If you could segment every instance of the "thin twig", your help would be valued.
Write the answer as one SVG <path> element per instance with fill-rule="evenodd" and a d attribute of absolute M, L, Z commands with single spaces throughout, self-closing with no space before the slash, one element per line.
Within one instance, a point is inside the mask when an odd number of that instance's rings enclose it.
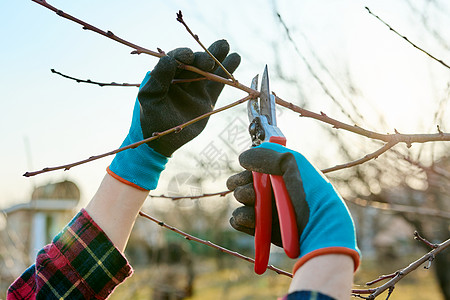
<path fill-rule="evenodd" d="M 395 286 L 391 286 L 390 288 L 389 286 L 388 294 L 385 300 L 388 300 L 392 294 L 395 288 Z"/>
<path fill-rule="evenodd" d="M 183 17 L 181 10 L 178 11 L 176 20 L 182 24 L 189 33 L 205 51 L 205 52 L 209 54 L 210 56 L 216 63 L 226 74 L 233 82 L 237 82 L 236 81 L 234 77 L 222 64 L 203 44 L 200 40 L 197 34 L 194 34 L 184 20 Z"/>
<path fill-rule="evenodd" d="M 429 208 L 421 207 L 410 206 L 406 205 L 394 204 L 382 202 L 367 200 L 359 198 L 353 199 L 345 199 L 346 201 L 362 207 L 372 207 L 380 210 L 384 210 L 394 212 L 409 213 L 428 216 L 441 218 L 450 220 L 450 212 L 433 209 Z"/>
<path fill-rule="evenodd" d="M 359 198 L 353 199 L 345 199 L 346 201 L 359 206 L 364 207 L 372 207 L 381 210 L 406 213 L 410 213 L 428 216 L 446 219 L 450 219 L 450 212 L 427 208 L 396 204 L 382 202 L 363 199 Z M 206 193 L 201 195 L 191 196 L 178 196 L 156 195 L 149 195 L 149 197 L 154 198 L 162 198 L 174 200 L 189 199 L 196 199 L 217 196 L 223 197 L 232 192 L 233 191 L 228 190 L 224 191 L 212 193 Z"/>
<path fill-rule="evenodd" d="M 438 62 L 447 68 L 449 68 L 450 70 L 450 66 L 440 59 L 437 58 L 422 48 L 418 46 L 412 42 L 405 36 L 396 31 L 395 29 L 391 27 L 388 23 L 383 20 L 378 16 L 371 12 L 371 10 L 367 7 L 365 7 L 368 12 L 377 19 L 381 22 L 386 26 L 393 32 L 397 35 L 402 38 L 411 45 L 415 48 L 419 50 L 434 60 Z"/>
<path fill-rule="evenodd" d="M 97 85 L 101 87 L 106 86 L 126 87 L 139 87 L 139 84 L 119 83 L 112 82 L 110 83 L 105 83 L 101 82 L 93 81 L 89 79 L 85 80 L 69 76 L 57 71 L 53 69 L 51 69 L 51 72 L 55 74 L 59 75 L 65 78 L 76 81 L 78 83 L 85 83 Z"/>
<path fill-rule="evenodd" d="M 93 81 L 89 79 L 86 80 L 77 78 L 64 74 L 53 69 L 51 69 L 51 72 L 61 76 L 68 79 L 76 81 L 78 83 L 84 83 L 97 85 L 101 87 L 105 86 L 122 87 L 139 87 L 140 85 L 141 84 L 137 84 L 133 83 L 134 84 L 126 83 L 117 83 L 113 82 L 109 83 L 105 83 L 101 82 Z M 173 84 L 186 83 L 199 81 L 206 80 L 206 78 L 204 77 L 198 77 L 200 78 L 184 79 L 173 79 L 171 83 Z"/>
<path fill-rule="evenodd" d="M 359 198 L 353 199 L 345 199 L 346 201 L 359 206 L 364 207 L 371 207 L 382 210 L 398 212 L 406 213 L 410 213 L 435 217 L 446 219 L 450 219 L 450 212 L 427 208 L 396 204 L 382 202 L 363 199 Z M 173 200 L 190 199 L 196 199 L 217 196 L 223 197 L 232 192 L 233 191 L 228 190 L 224 191 L 212 193 L 206 193 L 201 195 L 191 196 L 178 196 L 156 195 L 149 195 L 149 197 L 154 198 L 164 198 Z"/>
<path fill-rule="evenodd" d="M 398 143 L 396 142 L 388 142 L 379 149 L 372 153 L 365 155 L 363 158 L 350 162 L 325 169 L 322 170 L 323 173 L 327 173 L 352 167 L 358 165 L 362 164 L 370 160 L 378 158 L 379 156 L 390 149 Z"/>
<path fill-rule="evenodd" d="M 450 172 L 442 168 L 438 167 L 434 165 L 428 166 L 426 166 L 419 162 L 415 160 L 414 160 L 409 156 L 407 156 L 395 150 L 392 150 L 392 152 L 402 159 L 415 166 L 423 170 L 427 173 L 431 172 L 438 175 L 443 177 L 448 180 L 450 180 Z"/>
<path fill-rule="evenodd" d="M 234 251 L 228 249 L 213 243 L 210 241 L 206 241 L 204 240 L 184 232 L 176 228 L 156 219 L 149 215 L 141 211 L 139 213 L 140 216 L 150 220 L 163 227 L 183 236 L 185 239 L 194 241 L 205 245 L 221 251 L 222 252 L 227 253 L 244 260 L 249 262 L 254 263 L 254 259 L 251 258 Z M 294 276 L 288 272 L 278 268 L 270 264 L 267 268 L 279 274 L 287 276 L 292 278 Z"/>
<path fill-rule="evenodd" d="M 439 244 L 437 244 L 435 248 L 415 261 L 411 263 L 406 267 L 402 269 L 397 271 L 395 275 L 388 281 L 384 284 L 378 287 L 373 289 L 361 290 L 353 290 L 352 292 L 359 295 L 366 294 L 371 294 L 364 299 L 374 299 L 388 289 L 389 291 L 388 297 L 392 292 L 392 290 L 397 282 L 404 278 L 408 274 L 417 269 L 424 263 L 428 263 L 427 267 L 437 254 L 450 247 L 450 239 L 449 239 Z"/>
<path fill-rule="evenodd" d="M 153 136 L 135 143 L 129 145 L 109 152 L 94 156 L 88 158 L 77 162 L 59 166 L 53 167 L 47 167 L 41 170 L 37 171 L 30 172 L 26 172 L 23 176 L 27 177 L 34 176 L 39 174 L 61 169 L 68 170 L 76 166 L 99 159 L 108 156 L 113 155 L 122 151 L 135 148 L 143 144 L 153 140 L 170 133 L 177 133 L 186 127 L 219 112 L 226 110 L 232 107 L 245 102 L 252 98 L 253 98 L 252 94 L 230 104 L 199 116 L 189 121 L 184 123 L 162 132 L 153 133 Z"/>
<path fill-rule="evenodd" d="M 394 277 L 398 274 L 398 272 L 394 272 L 394 273 L 386 275 L 382 275 L 380 276 L 376 279 L 366 283 L 367 286 L 369 286 L 384 280 L 393 278 Z"/>
<path fill-rule="evenodd" d="M 289 29 L 279 13 L 277 11 L 277 16 L 281 24 L 285 30 L 286 35 L 293 46 L 295 51 L 302 60 L 306 66 L 309 72 L 318 83 L 322 89 L 336 105 L 340 108 L 341 112 L 349 118 L 353 122 L 355 122 L 350 114 L 346 110 L 342 105 L 331 92 L 326 85 L 319 76 L 314 70 L 312 66 L 307 59 L 303 54 L 298 47 L 291 34 Z"/>
<path fill-rule="evenodd" d="M 414 233 L 414 239 L 415 239 L 424 243 L 428 246 L 433 249 L 435 249 L 439 246 L 438 245 L 430 242 L 426 239 L 421 236 L 416 230 Z"/>
<path fill-rule="evenodd" d="M 191 200 L 209 197 L 217 196 L 224 197 L 228 194 L 232 192 L 233 191 L 228 190 L 226 191 L 211 193 L 206 193 L 201 195 L 191 196 L 177 196 L 157 195 L 149 195 L 149 197 L 154 198 L 162 198 L 174 200 L 189 199 L 193 199 Z"/>

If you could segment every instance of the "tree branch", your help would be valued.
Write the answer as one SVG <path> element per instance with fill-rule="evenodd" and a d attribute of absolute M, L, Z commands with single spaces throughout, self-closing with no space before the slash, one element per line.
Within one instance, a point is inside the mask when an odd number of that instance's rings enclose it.
<path fill-rule="evenodd" d="M 350 162 L 325 169 L 322 170 L 323 173 L 327 173 L 351 167 L 362 164 L 370 160 L 378 158 L 379 156 L 390 149 L 398 143 L 396 142 L 388 142 L 379 149 L 372 153 L 365 155 L 363 158 Z"/>
<path fill-rule="evenodd" d="M 154 218 L 140 210 L 139 214 L 140 216 L 152 221 L 157 224 L 174 232 L 183 236 L 185 239 L 194 241 L 205 245 L 229 254 L 254 264 L 254 259 L 243 255 L 239 253 L 228 249 L 208 241 L 203 240 L 194 236 L 184 232 L 176 228 Z M 279 274 L 287 276 L 292 278 L 292 274 L 288 272 L 278 268 L 270 264 L 267 268 Z"/>
<path fill-rule="evenodd" d="M 53 69 L 51 69 L 51 72 L 55 74 L 59 75 L 65 78 L 76 81 L 78 83 L 85 83 L 97 85 L 101 87 L 105 86 L 128 87 L 132 86 L 133 87 L 139 87 L 139 84 L 119 83 L 112 82 L 110 83 L 105 83 L 101 82 L 93 81 L 89 79 L 86 80 L 80 79 L 66 75 L 57 71 Z"/>
<path fill-rule="evenodd" d="M 417 161 L 412 159 L 412 158 L 401 153 L 395 150 L 392 151 L 397 155 L 397 156 L 411 164 L 419 168 L 420 168 L 426 172 L 431 172 L 440 176 L 448 180 L 450 180 L 450 172 L 446 170 L 435 165 L 427 166 L 426 166 L 421 163 Z"/>
<path fill-rule="evenodd" d="M 415 48 L 419 50 L 434 60 L 438 62 L 447 68 L 449 68 L 450 70 L 450 66 L 443 61 L 437 58 L 422 48 L 418 46 L 412 42 L 405 36 L 401 34 L 398 32 L 387 23 L 378 16 L 371 12 L 371 10 L 367 7 L 365 7 L 369 14 L 371 14 L 373 16 L 389 28 L 389 30 L 393 32 L 397 35 L 402 38 L 411 45 Z"/>
<path fill-rule="evenodd" d="M 439 246 L 438 245 L 430 242 L 426 239 L 421 236 L 416 230 L 414 233 L 414 239 L 415 239 L 424 243 L 428 246 L 433 249 L 435 249 Z"/>
<path fill-rule="evenodd" d="M 331 92 L 323 81 L 319 76 L 314 70 L 312 66 L 307 59 L 302 53 L 291 35 L 290 30 L 282 18 L 280 13 L 276 12 L 276 14 L 280 23 L 283 27 L 285 31 L 287 37 L 293 46 L 295 51 L 302 60 L 306 66 L 308 71 L 317 82 L 320 86 L 326 95 L 338 106 L 342 113 L 348 117 L 352 122 L 354 122 L 353 118 Z"/>
<path fill-rule="evenodd" d="M 85 80 L 66 75 L 51 68 L 51 72 L 61 76 L 68 79 L 76 81 L 78 83 L 84 83 L 97 85 L 101 87 L 105 86 L 124 87 L 139 87 L 140 85 L 141 84 L 119 83 L 112 82 L 110 83 L 105 83 L 101 82 L 93 81 L 89 79 Z M 206 80 L 205 76 L 200 78 L 184 79 L 173 79 L 171 83 L 173 84 L 184 83 L 199 81 Z"/>
<path fill-rule="evenodd" d="M 162 198 L 174 200 L 189 199 L 193 199 L 191 200 L 209 197 L 217 196 L 224 197 L 228 194 L 232 192 L 233 191 L 228 190 L 226 191 L 219 192 L 213 193 L 206 193 L 201 195 L 191 196 L 177 196 L 157 195 L 149 195 L 150 198 Z"/>
<path fill-rule="evenodd" d="M 368 284 L 378 282 L 385 279 L 391 279 L 384 284 L 378 287 L 373 289 L 361 290 L 353 290 L 352 292 L 355 296 L 365 294 L 371 294 L 367 297 L 360 297 L 366 299 L 374 299 L 382 293 L 387 290 L 391 291 L 388 296 L 391 294 L 394 287 L 396 283 L 423 264 L 426 263 L 428 264 L 424 267 L 428 269 L 431 262 L 437 254 L 450 247 L 450 239 L 447 240 L 439 244 L 435 245 L 435 248 L 415 261 L 410 264 L 406 267 L 402 269 L 397 271 L 390 275 L 384 275 Z"/>
<path fill-rule="evenodd" d="M 444 211 L 423 207 L 419 207 L 404 205 L 387 203 L 383 202 L 374 201 L 358 198 L 353 199 L 345 199 L 346 201 L 362 207 L 372 207 L 381 210 L 391 211 L 396 212 L 417 214 L 422 215 L 441 218 L 450 220 L 450 212 Z"/>

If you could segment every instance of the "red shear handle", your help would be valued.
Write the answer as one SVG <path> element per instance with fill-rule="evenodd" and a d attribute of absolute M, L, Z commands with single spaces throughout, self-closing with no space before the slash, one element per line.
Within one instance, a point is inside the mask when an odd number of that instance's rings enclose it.
<path fill-rule="evenodd" d="M 256 196 L 255 203 L 255 263 L 254 267 L 255 273 L 260 275 L 264 273 L 267 267 L 269 258 L 271 241 L 272 213 L 272 190 L 269 175 L 264 173 L 252 172 L 253 176 L 253 183 Z"/>
<path fill-rule="evenodd" d="M 298 232 L 295 213 L 292 203 L 287 190 L 282 176 L 276 175 L 270 175 L 271 180 L 278 212 L 282 242 L 285 253 L 291 258 L 297 258 L 300 253 Z M 286 147 L 286 138 L 279 136 L 271 136 L 269 142 L 280 144 Z"/>
<path fill-rule="evenodd" d="M 300 253 L 298 231 L 296 221 L 296 217 L 294 209 L 287 190 L 282 176 L 278 175 L 270 175 L 272 186 L 274 193 L 279 219 L 282 242 L 282 244 L 286 254 L 291 258 L 297 258 Z"/>
<path fill-rule="evenodd" d="M 255 206 L 255 265 L 254 269 L 256 274 L 263 274 L 267 268 L 270 253 L 272 218 L 272 187 L 274 194 L 279 218 L 282 241 L 285 252 L 290 258 L 297 258 L 300 254 L 298 233 L 295 212 L 282 176 L 278 175 L 270 175 L 256 172 L 252 172 L 255 192 L 256 193 Z M 268 141 L 286 146 L 286 141 L 285 137 L 273 136 Z"/>

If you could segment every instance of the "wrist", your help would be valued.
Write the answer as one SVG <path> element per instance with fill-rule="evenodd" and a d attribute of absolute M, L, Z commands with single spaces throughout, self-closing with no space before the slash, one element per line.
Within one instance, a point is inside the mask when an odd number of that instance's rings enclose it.
<path fill-rule="evenodd" d="M 350 292 L 353 280 L 353 271 L 354 267 L 352 259 L 347 255 L 333 254 L 323 255 L 314 258 L 305 263 L 295 274 L 290 284 L 289 293 L 308 290 L 316 291 L 339 300 L 348 299 L 350 298 Z"/>

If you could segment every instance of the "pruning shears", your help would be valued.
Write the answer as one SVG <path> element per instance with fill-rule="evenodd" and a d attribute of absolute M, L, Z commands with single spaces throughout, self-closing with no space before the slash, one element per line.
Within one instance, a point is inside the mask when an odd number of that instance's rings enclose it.
<path fill-rule="evenodd" d="M 272 225 L 272 194 L 274 196 L 279 218 L 282 243 L 285 253 L 292 258 L 297 258 L 299 255 L 299 240 L 294 209 L 283 179 L 282 175 L 271 175 L 252 171 L 253 185 L 256 193 L 255 206 L 255 264 L 254 269 L 257 274 L 263 274 L 267 268 L 270 252 Z M 277 143 L 286 146 L 286 139 L 280 130 L 277 126 L 276 117 L 275 96 L 271 94 L 269 87 L 269 81 L 267 64 L 262 75 L 260 96 L 250 100 L 247 107 L 250 124 L 249 129 L 252 141 L 252 147 L 257 146 L 264 142 Z M 258 74 L 253 79 L 251 85 L 252 89 L 257 90 L 258 86 Z"/>

